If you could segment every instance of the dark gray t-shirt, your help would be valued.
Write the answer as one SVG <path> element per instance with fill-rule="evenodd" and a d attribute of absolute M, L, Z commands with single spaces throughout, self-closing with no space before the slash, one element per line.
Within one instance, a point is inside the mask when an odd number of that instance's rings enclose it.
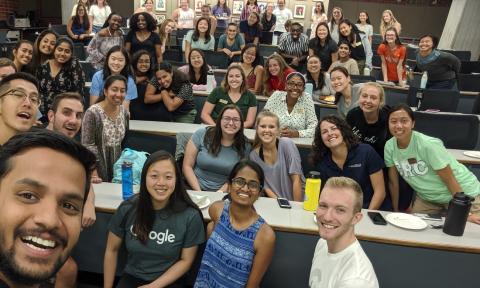
<path fill-rule="evenodd" d="M 182 249 L 199 245 L 205 241 L 205 234 L 203 220 L 198 211 L 190 207 L 179 213 L 175 213 L 168 209 L 162 209 L 155 212 L 155 219 L 152 229 L 149 233 L 149 239 L 144 246 L 135 236 L 132 229 L 135 217 L 135 202 L 131 201 L 125 201 L 120 205 L 110 221 L 108 229 L 114 234 L 122 239 L 125 245 L 128 254 L 127 263 L 125 267 L 124 272 L 146 281 L 153 281 L 159 277 L 174 264 L 180 259 Z"/>

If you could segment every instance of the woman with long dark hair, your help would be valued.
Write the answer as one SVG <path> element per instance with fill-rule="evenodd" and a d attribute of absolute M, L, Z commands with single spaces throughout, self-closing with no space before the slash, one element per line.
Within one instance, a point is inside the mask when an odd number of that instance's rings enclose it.
<path fill-rule="evenodd" d="M 147 86 L 147 90 L 145 94 L 145 104 L 153 104 L 161 101 L 172 115 L 175 122 L 190 123 L 194 123 L 197 112 L 194 104 L 192 86 L 183 73 L 172 67 L 171 63 L 163 62 L 158 65 L 155 75 L 156 75 L 156 79 L 151 81 L 151 84 Z"/>
<path fill-rule="evenodd" d="M 337 60 L 337 55 L 338 47 L 336 42 L 331 37 L 328 25 L 326 22 L 321 22 L 316 26 L 316 30 L 312 31 L 315 35 L 314 37 L 309 40 L 309 56 L 316 55 L 321 59 L 322 65 L 322 70 L 327 71 L 331 64 Z"/>
<path fill-rule="evenodd" d="M 373 55 L 371 45 L 366 34 L 358 29 L 356 25 L 355 25 L 347 19 L 344 19 L 340 21 L 339 27 L 340 35 L 339 41 L 346 40 L 350 45 L 351 53 L 351 57 L 356 60 L 359 67 L 360 74 L 364 72 L 364 68 L 368 67 L 371 71 L 372 67 L 372 57 Z"/>
<path fill-rule="evenodd" d="M 67 33 L 70 38 L 75 42 L 82 43 L 83 45 L 87 45 L 91 39 L 91 26 L 89 20 L 87 7 L 79 3 L 77 6 L 75 14 L 68 20 L 67 25 Z"/>
<path fill-rule="evenodd" d="M 145 50 L 139 50 L 133 55 L 131 63 L 133 74 L 135 81 L 137 92 L 137 98 L 131 101 L 129 106 L 130 114 L 131 119 L 140 120 L 142 113 L 147 109 L 144 100 L 147 87 L 154 74 L 154 67 L 152 64 L 153 60 L 149 52 Z"/>
<path fill-rule="evenodd" d="M 29 69 L 31 74 L 35 75 L 38 68 L 48 60 L 53 57 L 54 48 L 58 38 L 59 38 L 58 34 L 52 30 L 43 30 L 40 34 L 36 39 L 33 46 L 33 57 Z"/>
<path fill-rule="evenodd" d="M 359 12 L 359 14 L 358 19 L 356 25 L 358 29 L 366 34 L 369 40 L 370 44 L 372 44 L 373 32 L 373 27 L 371 24 L 369 16 L 367 12 L 368 11 L 363 10 Z"/>
<path fill-rule="evenodd" d="M 259 53 L 259 47 L 252 43 L 248 43 L 250 44 L 245 45 L 241 52 L 240 59 L 240 63 L 234 63 L 239 65 L 243 70 L 246 76 L 247 87 L 251 92 L 255 94 L 259 94 L 262 92 L 263 80 L 263 74 L 264 69 L 262 64 L 262 59 Z"/>
<path fill-rule="evenodd" d="M 16 71 L 21 72 L 27 72 L 31 64 L 33 57 L 33 43 L 28 40 L 21 40 L 16 43 L 16 44 L 12 51 L 13 57 L 13 62 L 16 68 Z"/>
<path fill-rule="evenodd" d="M 131 74 L 129 56 L 126 50 L 120 46 L 115 46 L 110 49 L 106 55 L 106 60 L 104 63 L 103 69 L 97 72 L 93 75 L 90 90 L 90 105 L 96 103 L 103 90 L 104 83 L 110 75 L 121 75 L 127 79 L 127 84 L 128 88 L 125 100 L 123 103 L 124 107 L 128 110 L 130 101 L 138 97 L 134 79 Z"/>
<path fill-rule="evenodd" d="M 205 241 L 205 233 L 201 211 L 192 201 L 186 191 L 180 171 L 172 155 L 165 151 L 158 151 L 149 156 L 144 165 L 142 171 L 139 193 L 121 204 L 109 222 L 109 231 L 104 258 L 104 287 L 113 287 L 116 271 L 119 250 L 124 242 L 128 256 L 125 268 L 117 287 L 123 288 L 138 287 L 142 285 L 150 285 L 154 287 L 169 287 L 176 288 L 185 287 L 180 279 L 190 268 L 195 258 L 199 245 Z"/>
<path fill-rule="evenodd" d="M 332 39 L 336 42 L 338 43 L 339 39 L 339 25 L 340 21 L 344 19 L 343 11 L 342 8 L 338 7 L 333 7 L 332 12 L 330 19 L 328 23 L 328 27 L 331 34 Z"/>
<path fill-rule="evenodd" d="M 187 79 L 191 82 L 193 91 L 205 91 L 207 88 L 207 76 L 208 72 L 212 69 L 208 64 L 204 54 L 202 50 L 195 48 L 190 51 L 188 64 L 185 65 L 178 68 L 178 71 L 182 72 L 187 75 Z M 214 78 L 211 86 L 216 87 L 217 84 Z"/>
<path fill-rule="evenodd" d="M 251 14 L 253 12 L 257 12 L 255 13 L 260 14 L 261 12 L 257 2 L 257 0 L 246 0 L 246 1 L 242 9 L 240 16 L 240 21 L 247 20 Z"/>
<path fill-rule="evenodd" d="M 358 106 L 359 92 L 363 84 L 353 84 L 351 80 L 350 76 L 346 68 L 340 66 L 333 69 L 330 74 L 332 86 L 335 92 L 335 103 L 337 106 L 337 113 L 341 118 L 345 118 L 348 112 L 354 108 Z"/>
<path fill-rule="evenodd" d="M 267 270 L 273 256 L 275 244 L 275 234 L 273 230 L 257 212 L 254 205 L 263 190 L 264 176 L 262 169 L 255 162 L 248 160 L 242 160 L 235 165 L 228 176 L 228 189 L 230 201 L 220 201 L 213 203 L 209 210 L 211 221 L 208 227 L 208 240 L 194 287 L 259 287 L 264 274 Z"/>
<path fill-rule="evenodd" d="M 311 24 L 310 29 L 311 27 L 311 32 L 309 36 L 311 40 L 312 39 L 316 36 L 315 32 L 319 23 L 324 22 L 326 23 L 328 21 L 326 13 L 324 6 L 324 3 L 321 1 L 315 3 L 315 7 L 312 10 Z"/>
<path fill-rule="evenodd" d="M 212 15 L 216 17 L 217 19 L 217 28 L 223 28 L 223 29 L 227 28 L 227 26 L 228 20 L 231 15 L 231 11 L 229 7 L 227 5 L 227 1 L 225 0 L 218 0 L 216 5 L 212 7 Z"/>
<path fill-rule="evenodd" d="M 42 98 L 42 104 L 40 107 L 40 111 L 45 117 L 50 109 L 55 96 L 58 94 L 65 92 L 77 92 L 83 95 L 84 93 L 85 79 L 85 74 L 80 65 L 78 59 L 74 57 L 72 41 L 68 38 L 63 37 L 58 39 L 54 47 L 54 57 L 42 65 L 40 67 L 37 71 L 36 76 L 39 81 L 39 91 Z M 45 118 L 41 120 L 47 120 Z"/>
<path fill-rule="evenodd" d="M 188 58 L 191 49 L 197 48 L 203 50 L 209 50 L 214 51 L 215 42 L 215 38 L 211 34 L 211 26 L 210 22 L 208 18 L 201 17 L 197 22 L 194 30 L 190 30 L 184 37 L 184 56 L 187 63 L 188 63 Z"/>
<path fill-rule="evenodd" d="M 94 153 L 97 158 L 97 168 L 98 175 L 103 181 L 110 182 L 113 177 L 113 166 L 120 156 L 122 151 L 122 145 L 129 127 L 129 118 L 128 111 L 122 106 L 127 90 L 127 79 L 121 75 L 110 75 L 105 81 L 103 92 L 95 104 L 89 107 L 85 113 L 82 125 L 82 144 Z"/>
<path fill-rule="evenodd" d="M 247 139 L 244 134 L 244 127 L 242 114 L 240 110 L 236 105 L 231 104 L 224 107 L 221 111 L 215 123 L 215 126 L 203 127 L 196 131 L 188 142 L 185 151 L 183 166 L 183 172 L 188 184 L 194 190 L 201 191 L 226 191 L 228 173 L 239 160 L 246 157 L 250 151 L 250 146 Z"/>
<path fill-rule="evenodd" d="M 251 12 L 248 17 L 247 19 L 241 21 L 239 25 L 240 31 L 240 33 L 244 39 L 244 40 L 246 44 L 251 43 L 257 45 L 259 44 L 259 40 L 262 35 L 262 30 L 261 26 L 259 13 L 255 12 Z"/>
<path fill-rule="evenodd" d="M 306 78 L 308 83 L 312 83 L 313 88 L 312 95 L 312 99 L 316 101 L 325 100 L 326 98 L 335 94 L 335 92 L 332 87 L 329 75 L 322 69 L 322 63 L 320 59 L 317 55 L 310 55 L 307 60 L 307 67 Z"/>
<path fill-rule="evenodd" d="M 311 159 L 316 168 L 320 173 L 323 184 L 328 178 L 342 176 L 352 178 L 360 184 L 363 192 L 363 208 L 377 210 L 381 208 L 385 198 L 385 187 L 383 170 L 384 164 L 382 159 L 370 145 L 361 143 L 355 135 L 346 121 L 334 115 L 330 115 L 322 118 L 319 122 L 316 130 L 312 147 L 312 152 Z"/>

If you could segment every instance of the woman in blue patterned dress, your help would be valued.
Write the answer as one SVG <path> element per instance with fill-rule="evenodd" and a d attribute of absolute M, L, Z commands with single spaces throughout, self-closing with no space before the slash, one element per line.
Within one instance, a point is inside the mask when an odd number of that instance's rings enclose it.
<path fill-rule="evenodd" d="M 255 210 L 253 204 L 258 198 L 263 188 L 264 174 L 260 166 L 251 160 L 242 160 L 236 164 L 230 173 L 228 180 L 229 197 L 230 201 L 224 202 L 220 201 L 213 203 L 208 212 L 212 220 L 207 227 L 209 239 L 206 245 L 197 279 L 194 287 L 223 287 L 227 288 L 242 287 L 258 287 L 268 267 L 273 255 L 275 243 L 275 232 Z"/>

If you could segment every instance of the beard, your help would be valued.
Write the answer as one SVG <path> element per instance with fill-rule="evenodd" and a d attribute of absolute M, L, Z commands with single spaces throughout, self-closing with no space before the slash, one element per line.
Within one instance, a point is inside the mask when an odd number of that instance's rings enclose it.
<path fill-rule="evenodd" d="M 3 245 L 0 244 L 0 272 L 7 278 L 15 283 L 27 286 L 43 283 L 56 274 L 56 273 L 63 265 L 67 258 L 67 256 L 59 257 L 51 268 L 46 271 L 35 271 L 27 267 L 22 267 L 16 262 L 14 246 L 8 250 L 4 250 Z M 48 265 L 47 261 L 40 259 L 30 259 L 31 264 L 43 265 L 41 264 Z M 5 243 L 4 235 L 0 234 L 0 243 Z M 18 238 L 18 232 L 16 231 L 14 239 Z"/>

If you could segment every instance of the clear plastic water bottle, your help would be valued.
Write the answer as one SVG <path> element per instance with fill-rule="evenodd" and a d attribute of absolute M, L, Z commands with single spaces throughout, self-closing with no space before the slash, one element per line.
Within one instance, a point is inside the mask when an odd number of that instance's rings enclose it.
<path fill-rule="evenodd" d="M 206 92 L 208 93 L 212 92 L 214 88 L 213 85 L 215 78 L 213 69 L 210 69 L 207 73 L 207 85 Z"/>
<path fill-rule="evenodd" d="M 420 89 L 425 89 L 426 87 L 426 85 L 428 81 L 428 75 L 427 71 L 424 71 L 422 75 L 420 85 Z"/>
<path fill-rule="evenodd" d="M 132 163 L 128 161 L 124 161 L 122 165 L 122 196 L 124 200 L 126 200 L 133 196 L 133 178 Z"/>
<path fill-rule="evenodd" d="M 305 86 L 305 93 L 308 93 L 311 97 L 313 93 L 313 84 L 311 83 L 306 83 Z"/>

